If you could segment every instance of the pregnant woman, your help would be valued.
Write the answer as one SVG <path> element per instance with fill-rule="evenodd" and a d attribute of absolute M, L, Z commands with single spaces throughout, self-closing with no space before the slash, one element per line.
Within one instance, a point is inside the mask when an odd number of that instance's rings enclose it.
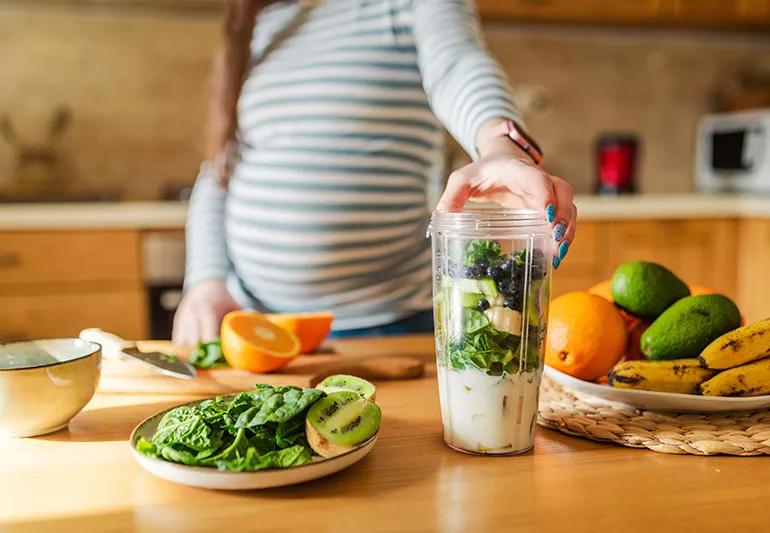
<path fill-rule="evenodd" d="M 425 231 L 429 215 L 426 192 L 444 152 L 442 126 L 446 127 L 475 161 L 451 174 L 437 208 L 459 211 L 468 199 L 481 199 L 538 210 L 553 227 L 554 266 L 559 267 L 574 236 L 576 213 L 571 185 L 539 168 L 540 149 L 525 135 L 504 75 L 484 47 L 473 3 L 467 0 L 341 0 L 289 1 L 230 0 L 226 8 L 224 45 L 216 61 L 207 154 L 190 201 L 187 229 L 188 254 L 184 296 L 174 321 L 174 340 L 185 345 L 215 337 L 224 313 L 241 307 L 284 312 L 331 310 L 335 315 L 334 330 L 338 335 L 431 331 L 431 255 Z"/>

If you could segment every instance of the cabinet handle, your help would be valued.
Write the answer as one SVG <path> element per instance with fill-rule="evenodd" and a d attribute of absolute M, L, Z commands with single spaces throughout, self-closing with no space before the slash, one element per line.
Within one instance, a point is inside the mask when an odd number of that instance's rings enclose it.
<path fill-rule="evenodd" d="M 13 252 L 0 252 L 0 268 L 11 268 L 21 266 L 22 263 L 20 254 Z"/>

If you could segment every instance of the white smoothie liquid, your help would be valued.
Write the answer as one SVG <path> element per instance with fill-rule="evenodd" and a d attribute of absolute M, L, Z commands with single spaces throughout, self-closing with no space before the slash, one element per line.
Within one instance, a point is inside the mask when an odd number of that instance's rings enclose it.
<path fill-rule="evenodd" d="M 499 376 L 491 376 L 481 371 L 473 369 L 454 370 L 444 365 L 438 365 L 439 391 L 445 442 L 453 447 L 477 453 L 500 454 L 520 453 L 533 447 L 541 376 L 540 371 Z"/>

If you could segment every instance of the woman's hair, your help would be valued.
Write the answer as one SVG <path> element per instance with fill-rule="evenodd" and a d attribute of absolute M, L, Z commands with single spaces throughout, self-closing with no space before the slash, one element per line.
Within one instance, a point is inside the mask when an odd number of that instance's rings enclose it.
<path fill-rule="evenodd" d="M 211 96 L 205 147 L 205 156 L 207 160 L 212 160 L 220 156 L 235 135 L 237 128 L 237 103 L 250 59 L 250 46 L 257 15 L 260 10 L 275 0 L 228 0 L 226 4 L 223 29 L 223 42 L 214 59 Z"/>

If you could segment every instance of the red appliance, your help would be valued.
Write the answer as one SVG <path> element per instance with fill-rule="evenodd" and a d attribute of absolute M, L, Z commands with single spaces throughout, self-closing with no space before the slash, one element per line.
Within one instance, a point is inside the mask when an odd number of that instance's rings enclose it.
<path fill-rule="evenodd" d="M 623 194 L 636 192 L 636 167 L 640 142 L 636 136 L 629 134 L 602 134 L 597 141 L 597 184 L 596 191 L 600 194 Z"/>

